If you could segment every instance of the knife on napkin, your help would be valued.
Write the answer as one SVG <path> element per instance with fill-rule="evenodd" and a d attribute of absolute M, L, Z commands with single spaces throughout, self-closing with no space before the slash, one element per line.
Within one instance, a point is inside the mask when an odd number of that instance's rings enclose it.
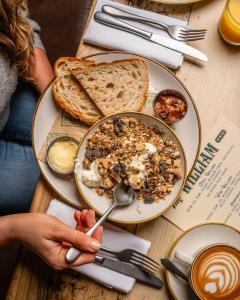
<path fill-rule="evenodd" d="M 149 285 L 160 289 L 161 288 L 163 287 L 163 283 L 158 277 L 153 274 L 146 272 L 135 266 L 131 264 L 120 261 L 106 257 L 101 257 L 103 256 L 96 255 L 95 262 L 100 265 L 101 265 L 106 268 L 110 269 L 128 276 L 137 279 L 138 281 Z"/>
<path fill-rule="evenodd" d="M 208 60 L 207 56 L 198 50 L 183 43 L 182 42 L 176 41 L 170 38 L 164 37 L 154 33 L 144 30 L 113 17 L 105 13 L 99 11 L 95 13 L 94 18 L 97 22 L 122 30 L 135 34 L 150 41 L 176 51 L 197 59 L 204 62 L 208 61 Z"/>

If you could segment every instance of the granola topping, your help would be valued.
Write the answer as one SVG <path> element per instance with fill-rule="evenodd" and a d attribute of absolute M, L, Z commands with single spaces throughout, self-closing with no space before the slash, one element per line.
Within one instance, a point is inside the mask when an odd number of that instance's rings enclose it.
<path fill-rule="evenodd" d="M 176 181 L 182 177 L 182 172 L 180 154 L 176 145 L 173 141 L 169 139 L 163 131 L 155 127 L 149 127 L 132 117 L 114 117 L 104 123 L 88 138 L 83 166 L 84 170 L 81 173 L 81 179 L 83 183 L 89 187 L 94 188 L 99 195 L 103 195 L 112 198 L 112 192 L 118 182 L 123 181 L 128 185 L 139 191 L 138 199 L 148 203 L 158 202 L 166 197 L 171 191 Z"/>

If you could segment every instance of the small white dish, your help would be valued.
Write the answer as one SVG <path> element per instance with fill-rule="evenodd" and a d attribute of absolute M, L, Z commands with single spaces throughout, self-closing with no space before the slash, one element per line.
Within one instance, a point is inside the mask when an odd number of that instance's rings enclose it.
<path fill-rule="evenodd" d="M 174 243 L 171 248 L 168 254 L 168 258 L 171 260 L 185 273 L 187 272 L 187 266 L 182 263 L 173 256 L 176 250 L 180 251 L 190 256 L 194 256 L 199 250 L 211 245 L 218 244 L 226 244 L 234 247 L 240 250 L 240 232 L 233 228 L 224 224 L 218 223 L 208 223 L 206 224 L 202 224 L 192 228 L 183 233 Z M 172 274 L 168 271 L 166 271 L 167 284 L 172 295 L 176 300 L 189 300 L 198 299 L 193 294 L 188 284 L 184 281 L 178 277 Z"/>
<path fill-rule="evenodd" d="M 169 139 L 175 142 L 180 153 L 182 172 L 182 178 L 176 181 L 171 192 L 162 200 L 158 203 L 154 202 L 150 204 L 146 204 L 143 200 L 136 200 L 130 205 L 125 207 L 117 208 L 113 211 L 108 219 L 120 223 L 139 223 L 148 221 L 159 216 L 169 208 L 170 208 L 181 192 L 185 182 L 186 172 L 186 160 L 183 148 L 179 140 L 172 130 L 162 121 L 154 117 L 142 113 L 126 112 L 107 117 L 101 120 L 90 128 L 87 134 L 85 135 L 80 144 L 78 153 L 76 158 L 77 162 L 75 166 L 75 177 L 78 188 L 81 195 L 89 206 L 93 208 L 97 213 L 101 215 L 107 211 L 112 204 L 113 201 L 103 196 L 99 196 L 96 192 L 94 188 L 87 187 L 81 180 L 81 171 L 84 170 L 82 163 L 85 157 L 86 148 L 88 137 L 94 133 L 101 125 L 114 116 L 123 116 L 132 117 L 150 127 L 156 126 L 164 132 Z"/>
<path fill-rule="evenodd" d="M 52 162 L 49 156 L 49 153 L 51 149 L 56 143 L 69 141 L 74 143 L 78 146 L 79 145 L 79 141 L 76 139 L 72 137 L 68 136 L 62 136 L 55 139 L 48 145 L 47 152 L 47 161 L 48 165 L 53 172 L 60 175 L 68 175 L 73 173 L 74 169 L 74 167 L 70 170 L 60 170 L 55 167 L 55 166 Z"/>

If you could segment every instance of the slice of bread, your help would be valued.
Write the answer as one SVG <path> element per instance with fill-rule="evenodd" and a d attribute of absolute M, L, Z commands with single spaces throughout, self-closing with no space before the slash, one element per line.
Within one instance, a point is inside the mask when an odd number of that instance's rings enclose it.
<path fill-rule="evenodd" d="M 55 62 L 54 67 L 54 72 L 56 77 L 58 77 L 70 74 L 70 71 L 68 71 L 72 68 L 85 68 L 88 66 L 95 64 L 95 62 L 90 60 L 85 60 L 83 64 L 83 60 L 73 57 L 61 57 Z"/>
<path fill-rule="evenodd" d="M 90 97 L 105 116 L 126 111 L 140 111 L 145 103 L 147 96 L 149 82 L 148 77 L 147 67 L 143 60 L 139 59 L 130 59 L 128 60 L 115 61 L 110 63 L 102 63 L 89 66 L 84 69 L 80 68 L 72 68 L 72 73 L 80 83 Z"/>
<path fill-rule="evenodd" d="M 60 58 L 55 64 L 54 69 L 55 73 L 58 77 L 54 81 L 52 86 L 52 90 L 53 96 L 57 104 L 65 111 L 74 117 L 79 119 L 87 124 L 91 125 L 95 123 L 103 117 L 103 116 L 95 104 L 89 97 L 79 83 L 74 77 L 69 70 L 70 67 L 76 66 L 84 70 L 87 67 L 95 63 L 91 61 L 85 61 L 74 58 L 67 57 L 65 58 Z"/>

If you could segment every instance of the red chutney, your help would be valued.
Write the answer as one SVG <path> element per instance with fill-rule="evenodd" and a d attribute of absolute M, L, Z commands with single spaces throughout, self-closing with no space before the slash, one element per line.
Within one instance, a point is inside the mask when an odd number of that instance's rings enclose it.
<path fill-rule="evenodd" d="M 185 97 L 179 92 L 174 90 L 168 89 L 169 90 L 164 90 L 157 94 L 157 95 L 154 101 L 153 106 L 155 116 L 159 118 L 168 124 L 172 124 L 178 121 L 183 118 L 186 113 L 188 107 L 187 104 Z"/>

